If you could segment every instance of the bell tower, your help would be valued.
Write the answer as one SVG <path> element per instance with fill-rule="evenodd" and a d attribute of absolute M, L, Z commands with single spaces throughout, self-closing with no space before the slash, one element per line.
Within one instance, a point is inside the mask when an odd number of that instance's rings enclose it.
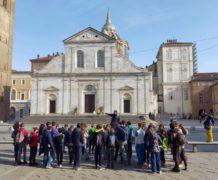
<path fill-rule="evenodd" d="M 13 42 L 14 22 L 14 10 L 15 0 L 0 0 L 0 120 L 4 120 L 4 121 L 9 119 L 10 105 L 10 93 L 11 81 L 12 61 L 12 54 Z"/>

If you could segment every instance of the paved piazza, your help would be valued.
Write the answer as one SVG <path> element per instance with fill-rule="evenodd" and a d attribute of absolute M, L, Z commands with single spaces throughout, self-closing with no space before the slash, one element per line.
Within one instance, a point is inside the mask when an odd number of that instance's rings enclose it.
<path fill-rule="evenodd" d="M 26 165 L 20 166 L 14 166 L 13 151 L 13 145 L 4 145 L 0 144 L 0 180 L 25 180 L 29 179 L 34 180 L 54 180 L 67 179 L 84 180 L 109 179 L 113 180 L 120 179 L 144 179 L 142 180 L 151 179 L 153 180 L 158 179 L 162 180 L 168 179 L 175 180 L 179 179 L 186 180 L 218 180 L 218 146 L 215 145 L 211 146 L 199 146 L 199 152 L 195 153 L 190 152 L 192 147 L 187 146 L 188 167 L 188 171 L 182 171 L 178 174 L 170 171 L 173 165 L 172 156 L 168 153 L 166 157 L 167 159 L 167 164 L 166 168 L 162 168 L 163 173 L 155 175 L 151 174 L 150 170 L 145 166 L 141 168 L 136 166 L 136 161 L 129 167 L 123 166 L 119 160 L 116 164 L 115 170 L 111 170 L 107 169 L 103 170 L 98 170 L 94 169 L 94 160 L 92 156 L 90 161 L 82 161 L 82 171 L 75 171 L 72 167 L 68 165 L 67 154 L 65 154 L 64 159 L 63 168 L 44 169 L 41 165 L 37 167 L 30 167 Z M 190 130 L 189 139 L 193 141 L 205 141 L 205 134 L 203 129 L 197 123 L 196 129 Z M 10 135 L 8 128 L 10 126 L 0 126 L 0 141 L 11 140 Z M 214 130 L 214 140 L 217 141 L 218 137 L 218 130 L 217 126 Z M 182 123 L 187 126 L 192 127 L 194 123 L 190 121 Z M 39 162 L 41 163 L 42 157 L 37 157 Z M 168 125 L 168 122 L 163 123 Z M 31 125 L 28 125 L 29 130 Z M 135 158 L 135 152 L 134 154 L 134 160 Z M 27 157 L 29 156 L 27 152 Z"/>
<path fill-rule="evenodd" d="M 5 147 L 3 149 L 1 145 L 0 160 L 0 180 L 25 180 L 29 179 L 36 180 L 40 180 L 44 179 L 49 180 L 49 179 L 56 180 L 74 179 L 77 180 L 82 179 L 80 180 L 113 179 L 111 180 L 120 179 L 144 179 L 142 180 L 151 179 L 171 179 L 175 180 L 179 179 L 188 180 L 216 180 L 218 176 L 218 153 L 207 153 L 203 152 L 195 153 L 187 153 L 189 165 L 189 171 L 182 171 L 178 174 L 170 171 L 170 168 L 172 168 L 173 163 L 170 155 L 167 155 L 167 167 L 162 169 L 163 173 L 154 175 L 150 173 L 150 170 L 145 167 L 139 168 L 134 164 L 130 167 L 124 167 L 119 163 L 117 163 L 117 170 L 107 170 L 109 169 L 102 170 L 98 170 L 94 169 L 94 165 L 93 159 L 88 163 L 83 161 L 81 171 L 75 171 L 67 164 L 66 159 L 62 168 L 45 169 L 40 166 L 39 167 L 19 166 L 13 166 L 13 156 L 12 151 Z"/>

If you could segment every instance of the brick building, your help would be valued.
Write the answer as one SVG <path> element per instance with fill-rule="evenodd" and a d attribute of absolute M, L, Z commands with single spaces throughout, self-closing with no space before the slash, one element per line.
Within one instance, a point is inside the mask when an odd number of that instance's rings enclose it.
<path fill-rule="evenodd" d="M 5 120 L 9 119 L 9 115 L 10 97 L 11 77 L 11 73 L 12 55 L 13 39 L 14 19 L 14 6 L 15 0 L 1 0 L 0 3 L 0 120 Z"/>
<path fill-rule="evenodd" d="M 212 97 L 212 107 L 214 115 L 214 118 L 218 119 L 218 82 L 214 83 L 211 87 Z"/>
<path fill-rule="evenodd" d="M 191 82 L 190 80 L 191 95 L 191 99 L 192 115 L 197 118 L 202 110 L 208 111 L 213 109 L 212 104 L 212 93 L 211 89 L 212 85 L 218 82 L 218 73 L 197 73 L 197 74 L 193 76 Z"/>

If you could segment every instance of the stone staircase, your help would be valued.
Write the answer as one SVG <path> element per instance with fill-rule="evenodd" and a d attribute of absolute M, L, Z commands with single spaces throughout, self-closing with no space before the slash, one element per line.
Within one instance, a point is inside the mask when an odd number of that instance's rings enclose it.
<path fill-rule="evenodd" d="M 45 123 L 49 121 L 50 122 L 54 121 L 59 123 L 60 124 L 75 124 L 81 122 L 88 124 L 106 124 L 110 123 L 110 116 L 104 115 L 76 115 L 78 116 L 72 115 L 47 115 L 41 116 L 43 115 L 37 115 L 33 116 L 30 116 L 21 120 L 21 122 L 23 122 L 26 124 L 40 124 Z M 138 122 L 142 122 L 142 120 L 138 118 L 140 117 L 136 115 L 121 115 L 120 118 L 120 120 L 131 121 L 133 125 L 134 124 L 137 124 Z"/>

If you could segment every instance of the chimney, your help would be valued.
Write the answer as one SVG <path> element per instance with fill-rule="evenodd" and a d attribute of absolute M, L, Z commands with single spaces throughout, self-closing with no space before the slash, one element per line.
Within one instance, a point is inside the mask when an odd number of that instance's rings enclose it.
<path fill-rule="evenodd" d="M 55 53 L 53 52 L 52 56 L 55 56 Z"/>
<path fill-rule="evenodd" d="M 59 52 L 58 53 L 57 51 L 56 56 L 59 56 Z"/>
<path fill-rule="evenodd" d="M 50 57 L 50 54 L 48 54 L 48 57 Z"/>
<path fill-rule="evenodd" d="M 37 53 L 37 59 L 41 58 L 40 57 L 39 53 L 38 55 Z"/>

